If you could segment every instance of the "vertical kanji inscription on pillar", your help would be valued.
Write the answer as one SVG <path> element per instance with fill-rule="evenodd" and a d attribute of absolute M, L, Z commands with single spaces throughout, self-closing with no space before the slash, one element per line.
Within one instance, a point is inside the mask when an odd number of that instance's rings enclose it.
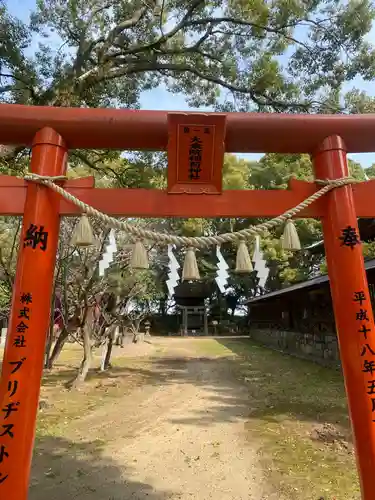
<path fill-rule="evenodd" d="M 28 496 L 28 487 L 40 387 L 42 374 L 47 333 L 49 326 L 52 287 L 54 275 L 60 220 L 59 211 L 60 197 L 46 187 L 30 182 L 27 189 L 16 276 L 14 284 L 13 297 L 0 383 L 0 499 L 26 500 Z M 30 170 L 40 175 L 57 176 L 65 175 L 67 152 L 63 139 L 53 130 L 47 127 L 38 131 L 33 142 Z"/>
<path fill-rule="evenodd" d="M 375 339 L 374 317 L 371 303 L 353 194 L 353 187 L 344 186 L 334 190 L 326 195 L 326 206 L 327 214 L 322 220 L 324 239 L 337 334 L 340 351 L 340 358 L 344 376 L 358 465 L 360 471 L 362 498 L 368 500 L 374 498 L 373 478 L 375 467 Z M 347 177 L 349 173 L 346 155 L 346 147 L 341 138 L 337 136 L 330 136 L 324 140 L 314 155 L 315 176 L 319 179 L 337 179 Z"/>

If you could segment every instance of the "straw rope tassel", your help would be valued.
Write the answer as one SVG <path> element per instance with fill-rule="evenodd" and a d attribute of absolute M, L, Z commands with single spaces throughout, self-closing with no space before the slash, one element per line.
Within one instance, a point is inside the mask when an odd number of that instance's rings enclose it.
<path fill-rule="evenodd" d="M 189 247 L 186 252 L 185 257 L 182 275 L 182 281 L 200 280 L 200 276 L 198 267 L 194 248 Z"/>
<path fill-rule="evenodd" d="M 285 225 L 284 232 L 281 241 L 282 248 L 286 250 L 296 251 L 301 250 L 301 245 L 297 230 L 295 225 L 293 221 L 289 219 Z"/>
<path fill-rule="evenodd" d="M 133 247 L 131 259 L 130 264 L 131 268 L 136 269 L 149 269 L 149 264 L 147 251 L 142 242 L 142 241 L 138 240 L 134 245 Z"/>
<path fill-rule="evenodd" d="M 95 245 L 95 239 L 91 225 L 86 213 L 83 213 L 80 218 L 79 222 L 75 227 L 72 234 L 71 241 L 71 245 L 79 247 L 89 247 Z"/>
<path fill-rule="evenodd" d="M 252 263 L 246 243 L 244 240 L 240 240 L 238 246 L 236 260 L 236 264 L 235 273 L 248 273 L 253 271 Z"/>

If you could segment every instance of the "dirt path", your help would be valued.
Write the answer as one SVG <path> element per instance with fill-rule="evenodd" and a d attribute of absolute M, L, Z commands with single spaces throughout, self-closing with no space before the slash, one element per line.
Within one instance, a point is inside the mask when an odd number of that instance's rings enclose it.
<path fill-rule="evenodd" d="M 115 402 L 109 404 L 74 422 L 66 436 L 47 437 L 39 446 L 35 456 L 33 480 L 29 500 L 59 500 L 74 499 L 109 500 L 146 499 L 150 500 L 175 499 L 257 500 L 273 498 L 263 491 L 263 480 L 257 461 L 256 446 L 249 445 L 244 426 L 249 410 L 248 395 L 242 381 L 238 381 L 230 370 L 230 363 L 225 359 L 201 359 L 187 350 L 182 350 L 177 342 L 166 357 L 145 360 L 142 370 L 147 383 Z"/>

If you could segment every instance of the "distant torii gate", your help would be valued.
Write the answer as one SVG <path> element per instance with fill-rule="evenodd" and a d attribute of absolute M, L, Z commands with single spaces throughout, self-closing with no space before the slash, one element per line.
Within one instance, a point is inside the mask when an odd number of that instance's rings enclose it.
<path fill-rule="evenodd" d="M 0 144 L 32 146 L 31 172 L 47 176 L 63 176 L 66 171 L 68 149 L 93 148 L 169 150 L 168 187 L 167 191 L 135 189 L 94 189 L 92 178 L 65 181 L 61 183 L 69 192 L 94 207 L 110 215 L 130 217 L 274 217 L 296 205 L 318 190 L 315 183 L 292 181 L 289 190 L 253 191 L 221 191 L 221 171 L 223 152 L 256 152 L 311 153 L 317 179 L 337 179 L 348 176 L 347 152 L 369 152 L 375 149 L 375 115 L 334 116 L 235 113 L 221 114 L 173 113 L 154 111 L 31 107 L 0 104 Z M 0 176 L 0 214 L 24 216 L 11 313 L 0 386 L 0 499 L 27 500 L 27 495 L 46 337 L 49 324 L 52 287 L 61 215 L 77 215 L 79 210 L 47 187 L 8 176 Z M 374 500 L 375 446 L 375 329 L 361 247 L 358 238 L 357 217 L 375 217 L 375 180 L 356 185 L 337 188 L 303 211 L 299 216 L 321 218 L 342 363 L 364 500 Z M 190 146 L 194 142 L 203 145 L 202 158 L 195 158 Z"/>

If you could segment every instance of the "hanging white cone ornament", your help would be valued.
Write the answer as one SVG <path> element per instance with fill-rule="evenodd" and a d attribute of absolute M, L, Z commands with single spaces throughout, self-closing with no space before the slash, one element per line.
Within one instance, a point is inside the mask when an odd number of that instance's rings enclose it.
<path fill-rule="evenodd" d="M 297 230 L 292 220 L 288 219 L 285 225 L 284 232 L 281 241 L 282 248 L 286 250 L 295 251 L 301 250 L 301 245 Z"/>
<path fill-rule="evenodd" d="M 149 264 L 147 251 L 142 242 L 138 241 L 134 244 L 130 263 L 131 268 L 136 269 L 147 269 L 149 268 Z"/>
<path fill-rule="evenodd" d="M 263 257 L 263 253 L 260 248 L 260 236 L 256 234 L 255 241 L 255 248 L 253 256 L 254 269 L 257 273 L 257 277 L 259 280 L 258 285 L 263 288 L 264 288 L 266 282 L 268 278 L 270 270 L 266 265 L 266 262 Z"/>
<path fill-rule="evenodd" d="M 261 236 L 257 235 L 255 237 L 255 242 L 254 251 L 252 259 L 252 263 L 253 261 L 254 263 L 261 257 L 260 242 L 260 237 Z"/>
<path fill-rule="evenodd" d="M 216 256 L 218 260 L 217 269 L 215 280 L 221 293 L 225 293 L 226 289 L 226 286 L 228 282 L 229 275 L 228 271 L 229 267 L 221 253 L 220 246 L 216 246 Z"/>
<path fill-rule="evenodd" d="M 236 260 L 236 265 L 235 272 L 240 274 L 249 273 L 253 271 L 253 267 L 247 246 L 245 240 L 240 240 L 238 246 Z"/>
<path fill-rule="evenodd" d="M 173 245 L 168 245 L 169 268 L 168 277 L 169 278 L 166 283 L 170 297 L 174 296 L 174 290 L 178 283 L 180 278 L 179 277 L 178 270 L 180 266 L 172 250 L 176 247 Z"/>
<path fill-rule="evenodd" d="M 113 256 L 116 251 L 117 253 L 117 248 L 116 244 L 115 233 L 113 229 L 111 229 L 108 237 L 109 241 L 108 245 L 106 245 L 105 250 L 99 263 L 99 276 L 104 276 L 105 272 L 105 271 L 113 260 Z"/>
<path fill-rule="evenodd" d="M 75 227 L 72 234 L 71 241 L 71 245 L 81 247 L 89 247 L 95 245 L 95 239 L 91 225 L 87 215 L 83 213 L 80 218 L 79 222 Z"/>
<path fill-rule="evenodd" d="M 189 247 L 186 252 L 185 257 L 182 276 L 182 280 L 185 281 L 199 280 L 200 276 L 198 267 L 196 259 L 195 252 L 194 248 Z"/>

